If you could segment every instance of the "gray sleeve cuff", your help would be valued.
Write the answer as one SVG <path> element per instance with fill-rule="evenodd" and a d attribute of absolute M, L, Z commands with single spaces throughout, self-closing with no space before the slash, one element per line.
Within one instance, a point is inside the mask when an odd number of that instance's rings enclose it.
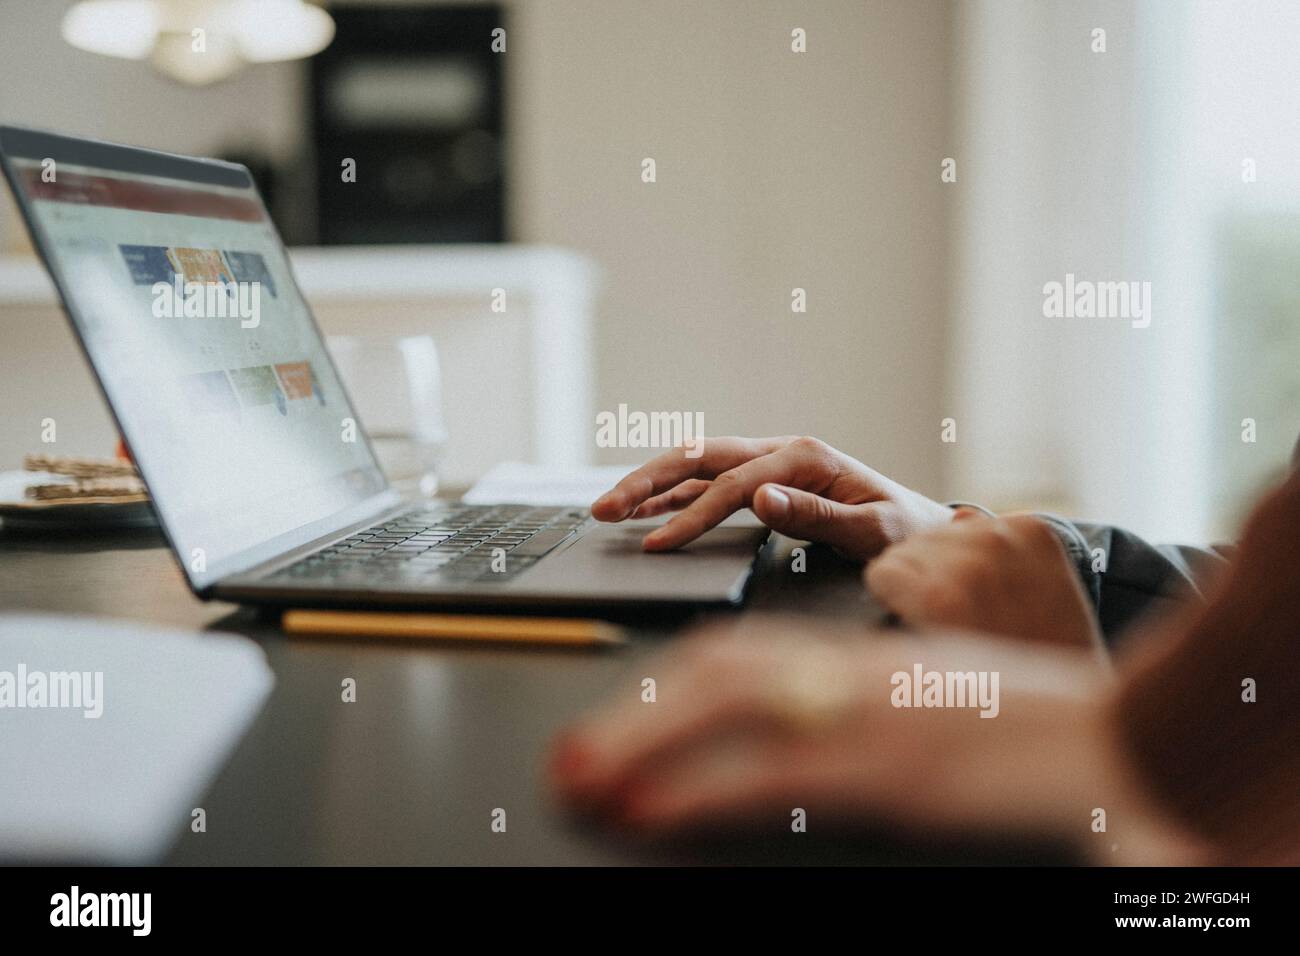
<path fill-rule="evenodd" d="M 1080 530 L 1070 520 L 1054 514 L 1037 511 L 1034 516 L 1048 523 L 1056 533 L 1071 560 L 1074 564 L 1095 611 L 1099 612 L 1100 607 L 1102 578 L 1100 571 L 1094 570 L 1093 563 L 1093 554 L 1088 541 Z"/>

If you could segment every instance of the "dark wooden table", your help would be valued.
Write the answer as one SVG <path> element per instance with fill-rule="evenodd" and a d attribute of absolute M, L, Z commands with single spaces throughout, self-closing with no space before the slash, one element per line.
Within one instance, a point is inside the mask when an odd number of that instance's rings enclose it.
<path fill-rule="evenodd" d="M 195 834 L 181 826 L 170 860 L 179 864 L 372 864 L 557 865 L 656 862 L 925 862 L 932 855 L 885 839 L 727 839 L 673 846 L 639 846 L 566 817 L 547 803 L 540 772 L 547 746 L 558 728 L 621 685 L 638 684 L 648 660 L 688 621 L 646 623 L 635 627 L 632 647 L 614 651 L 556 650 L 429 643 L 288 639 L 269 621 L 229 604 L 200 602 L 191 595 L 158 533 L 146 531 L 67 536 L 0 530 L 0 608 L 95 614 L 190 628 L 213 628 L 243 633 L 264 647 L 277 682 L 261 714 L 201 803 L 207 812 L 207 833 Z M 861 621 L 868 610 L 858 568 L 823 549 L 810 549 L 807 572 L 793 573 L 788 554 L 792 542 L 778 538 L 761 558 L 744 615 L 772 609 Z M 340 682 L 348 676 L 357 680 L 357 702 L 341 702 Z M 494 834 L 489 823 L 495 808 L 506 809 L 507 832 Z"/>

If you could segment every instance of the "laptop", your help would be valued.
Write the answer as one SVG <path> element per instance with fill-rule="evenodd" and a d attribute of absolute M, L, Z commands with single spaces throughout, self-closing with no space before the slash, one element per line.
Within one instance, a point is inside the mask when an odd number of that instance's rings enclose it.
<path fill-rule="evenodd" d="M 680 551 L 650 555 L 639 548 L 646 523 L 601 525 L 582 508 L 405 500 L 386 480 L 294 278 L 283 244 L 245 166 L 0 125 L 0 163 L 78 338 L 151 496 L 160 524 L 191 587 L 199 597 L 267 606 L 523 609 L 738 605 L 767 532 L 759 524 L 721 525 Z"/>

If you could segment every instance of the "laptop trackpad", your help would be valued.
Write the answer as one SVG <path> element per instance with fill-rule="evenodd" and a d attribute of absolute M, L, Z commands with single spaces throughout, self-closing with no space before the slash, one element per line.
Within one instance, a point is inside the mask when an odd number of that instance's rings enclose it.
<path fill-rule="evenodd" d="M 738 600 L 759 548 L 770 532 L 750 516 L 738 516 L 676 551 L 648 554 L 640 546 L 644 534 L 663 521 L 642 521 L 596 526 L 571 545 L 548 556 L 508 586 L 512 592 L 532 592 L 551 597 L 565 593 L 616 600 L 699 601 L 713 602 Z"/>

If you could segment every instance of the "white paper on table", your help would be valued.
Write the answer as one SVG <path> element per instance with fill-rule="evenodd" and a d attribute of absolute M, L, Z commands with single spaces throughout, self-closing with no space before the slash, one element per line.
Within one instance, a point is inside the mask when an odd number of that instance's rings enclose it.
<path fill-rule="evenodd" d="M 0 613 L 0 669 L 14 690 L 20 667 L 27 672 L 29 688 L 34 672 L 102 672 L 102 715 L 87 718 L 85 708 L 0 706 L 0 856 L 16 860 L 127 863 L 159 862 L 174 839 L 188 828 L 193 809 L 260 710 L 275 681 L 262 649 L 250 639 L 231 634 L 167 629 L 126 621 L 76 616 Z"/>
<path fill-rule="evenodd" d="M 478 505 L 511 503 L 541 506 L 588 506 L 599 496 L 610 489 L 624 476 L 635 469 L 637 465 L 556 467 L 516 462 L 503 462 L 493 467 L 461 498 L 465 503 Z"/>

